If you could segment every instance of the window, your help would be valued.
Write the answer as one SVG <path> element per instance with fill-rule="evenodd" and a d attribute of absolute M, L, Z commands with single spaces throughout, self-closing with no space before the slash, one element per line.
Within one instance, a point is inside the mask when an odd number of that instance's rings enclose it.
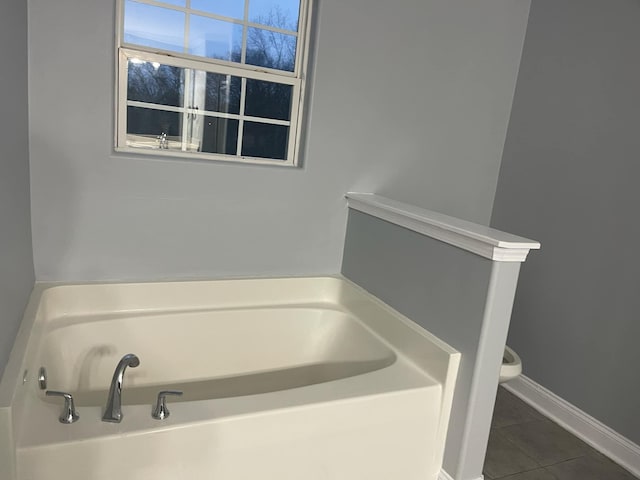
<path fill-rule="evenodd" d="M 310 0 L 119 0 L 118 60 L 116 149 L 120 151 L 255 163 L 296 165 L 299 145 L 308 39 Z"/>

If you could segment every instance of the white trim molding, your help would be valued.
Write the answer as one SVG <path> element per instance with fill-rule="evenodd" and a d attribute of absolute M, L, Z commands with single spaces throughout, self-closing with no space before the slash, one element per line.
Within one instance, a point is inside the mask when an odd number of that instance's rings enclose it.
<path fill-rule="evenodd" d="M 636 444 L 604 424 L 524 375 L 522 375 L 504 384 L 504 387 L 530 405 L 600 452 L 607 456 L 636 476 L 640 477 L 640 447 Z"/>
<path fill-rule="evenodd" d="M 433 238 L 471 252 L 494 261 L 509 262 L 524 262 L 530 249 L 539 249 L 541 243 L 467 221 L 369 193 L 358 193 L 350 192 L 346 194 L 348 207 Z"/>
<path fill-rule="evenodd" d="M 437 480 L 454 480 L 445 470 L 441 470 Z"/>
<path fill-rule="evenodd" d="M 437 480 L 456 480 L 452 476 L 447 473 L 444 469 L 442 469 L 439 474 Z M 484 480 L 484 476 L 482 474 L 481 476 L 475 479 L 476 480 Z"/>

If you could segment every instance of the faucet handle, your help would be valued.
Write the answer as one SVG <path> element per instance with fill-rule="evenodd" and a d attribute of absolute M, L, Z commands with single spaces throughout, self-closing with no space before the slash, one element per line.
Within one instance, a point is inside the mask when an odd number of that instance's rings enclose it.
<path fill-rule="evenodd" d="M 75 409 L 74 401 L 72 395 L 69 393 L 58 391 L 54 391 L 48 390 L 45 392 L 46 396 L 62 396 L 65 400 L 63 410 L 59 418 L 60 423 L 66 424 L 70 424 L 75 422 L 79 419 L 79 415 Z"/>
<path fill-rule="evenodd" d="M 180 396 L 184 393 L 181 391 L 165 390 L 167 391 L 161 391 L 158 393 L 157 400 L 155 407 L 152 413 L 152 417 L 155 419 L 160 420 L 166 419 L 170 414 L 169 410 L 166 404 L 166 395 L 173 395 Z"/>

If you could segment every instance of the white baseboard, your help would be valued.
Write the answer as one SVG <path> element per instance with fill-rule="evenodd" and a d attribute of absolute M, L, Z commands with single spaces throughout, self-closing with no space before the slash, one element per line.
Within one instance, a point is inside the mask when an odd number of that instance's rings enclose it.
<path fill-rule="evenodd" d="M 502 385 L 508 390 L 567 430 L 619 464 L 635 475 L 640 477 L 640 447 L 604 424 L 525 376 L 522 375 Z M 449 480 L 444 476 L 442 480 Z"/>
<path fill-rule="evenodd" d="M 451 476 L 446 472 L 446 471 L 442 469 L 438 477 L 438 480 L 456 480 Z M 482 475 L 476 479 L 474 480 L 484 480 L 484 476 Z"/>
<path fill-rule="evenodd" d="M 441 469 L 439 476 L 438 475 L 438 480 L 454 480 L 446 471 L 442 470 Z"/>

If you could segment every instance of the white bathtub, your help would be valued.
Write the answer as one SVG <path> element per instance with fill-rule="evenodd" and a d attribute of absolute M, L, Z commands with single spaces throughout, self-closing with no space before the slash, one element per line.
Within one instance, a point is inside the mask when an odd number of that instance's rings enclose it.
<path fill-rule="evenodd" d="M 140 480 L 145 479 L 278 480 L 436 480 L 440 468 L 459 356 L 454 350 L 350 282 L 338 277 L 324 277 L 110 285 L 38 286 L 34 292 L 0 390 L 0 425 L 8 434 L 0 442 L 0 456 L 15 466 L 6 476 L 18 480 Z M 117 425 L 100 421 L 113 371 L 119 359 L 128 352 L 140 357 L 140 367 L 126 369 L 123 392 L 123 421 Z M 43 396 L 35 377 L 40 366 L 47 367 L 49 389 L 73 393 L 81 420 L 69 426 L 58 422 L 62 399 Z M 150 418 L 156 392 L 167 389 L 184 390 L 183 397 L 169 397 L 170 418 L 160 421 Z"/>

